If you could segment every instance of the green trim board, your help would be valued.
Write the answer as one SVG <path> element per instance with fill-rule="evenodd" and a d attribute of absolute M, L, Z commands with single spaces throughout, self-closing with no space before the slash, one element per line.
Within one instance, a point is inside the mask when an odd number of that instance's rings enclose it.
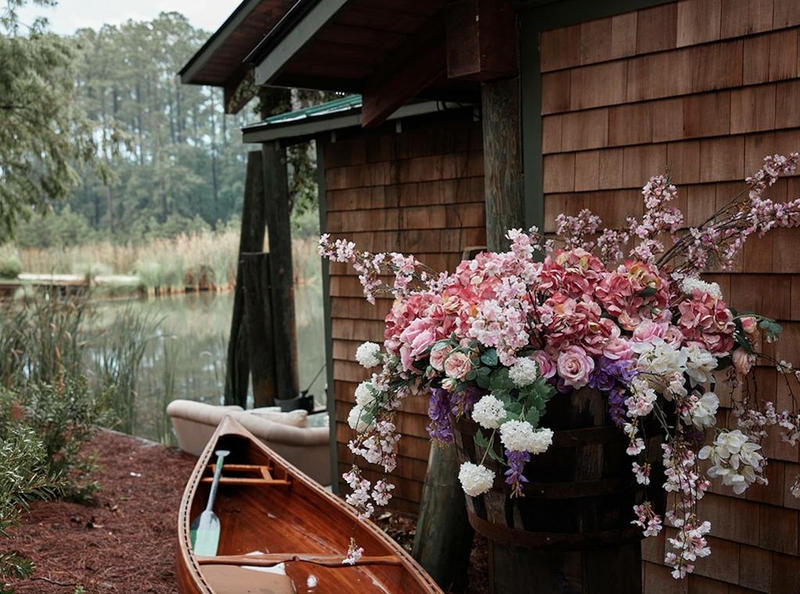
<path fill-rule="evenodd" d="M 362 126 L 361 95 L 351 95 L 328 103 L 271 117 L 261 122 L 247 126 L 242 129 L 244 143 L 269 142 L 279 140 L 286 145 L 308 141 L 320 133 Z M 404 105 L 387 119 L 396 120 L 422 115 L 465 108 L 465 104 L 433 101 L 418 101 Z"/>
<path fill-rule="evenodd" d="M 602 2 L 595 0 L 532 0 L 517 4 L 520 30 L 520 57 L 521 121 L 522 129 L 524 214 L 526 228 L 537 226 L 540 230 L 544 228 L 544 205 L 541 102 L 540 35 L 544 31 L 668 3 L 676 0 L 610 0 Z"/>

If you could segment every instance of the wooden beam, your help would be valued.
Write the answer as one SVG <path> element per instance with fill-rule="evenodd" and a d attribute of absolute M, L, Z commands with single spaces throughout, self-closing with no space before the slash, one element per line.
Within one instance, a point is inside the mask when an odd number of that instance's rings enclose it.
<path fill-rule="evenodd" d="M 247 67 L 241 66 L 226 80 L 223 89 L 223 105 L 225 114 L 236 114 L 252 99 L 255 94 L 253 90 L 241 88 L 243 83 L 248 77 L 249 73 Z M 251 79 L 251 83 L 249 86 L 253 88 Z"/>
<path fill-rule="evenodd" d="M 433 16 L 409 42 L 391 54 L 364 82 L 362 113 L 362 125 L 366 128 L 377 127 L 385 121 L 399 108 L 437 80 L 446 76 L 446 51 L 444 35 L 444 14 L 441 10 Z"/>
<path fill-rule="evenodd" d="M 446 9 L 447 60 L 447 70 L 448 78 L 485 82 L 502 78 L 512 78 L 518 76 L 517 16 L 512 3 L 508 0 L 449 0 Z"/>

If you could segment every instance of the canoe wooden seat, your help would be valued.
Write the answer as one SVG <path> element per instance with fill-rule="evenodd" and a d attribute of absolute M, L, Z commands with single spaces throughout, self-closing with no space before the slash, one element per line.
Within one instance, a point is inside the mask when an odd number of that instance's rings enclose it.
<path fill-rule="evenodd" d="M 259 572 L 240 567 L 219 565 L 204 567 L 203 575 L 216 594 L 295 594 L 296 590 L 292 581 L 288 576 L 274 573 Z"/>
<path fill-rule="evenodd" d="M 220 484 L 255 485 L 286 486 L 291 485 L 291 479 L 286 475 L 279 478 L 273 477 L 271 466 L 243 464 L 224 464 L 222 474 L 220 478 Z M 210 464 L 207 468 L 209 475 L 201 478 L 201 482 L 208 483 L 212 482 L 214 473 L 216 469 L 216 464 Z"/>

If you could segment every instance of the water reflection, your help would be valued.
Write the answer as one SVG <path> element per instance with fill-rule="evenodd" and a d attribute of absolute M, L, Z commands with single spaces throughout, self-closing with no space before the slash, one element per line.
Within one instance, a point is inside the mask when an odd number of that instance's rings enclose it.
<path fill-rule="evenodd" d="M 127 306 L 160 322 L 154 335 L 148 340 L 146 352 L 138 376 L 134 426 L 134 435 L 166 443 L 175 443 L 165 411 L 166 405 L 174 399 L 186 399 L 215 404 L 223 403 L 227 352 L 233 303 L 233 292 L 221 294 L 202 293 L 131 302 L 114 301 L 97 304 L 98 324 L 108 327 Z M 325 407 L 325 373 L 318 373 L 324 364 L 324 331 L 321 287 L 309 284 L 296 287 L 295 294 L 296 299 L 299 379 L 301 389 L 309 388 L 318 407 Z"/>

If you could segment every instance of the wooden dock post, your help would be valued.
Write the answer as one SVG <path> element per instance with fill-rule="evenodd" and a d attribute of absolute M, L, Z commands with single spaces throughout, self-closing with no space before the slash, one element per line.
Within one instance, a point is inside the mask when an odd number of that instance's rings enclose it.
<path fill-rule="evenodd" d="M 224 400 L 225 404 L 237 404 L 242 407 L 246 406 L 250 366 L 248 354 L 246 326 L 244 321 L 245 311 L 243 274 L 241 257 L 242 253 L 263 251 L 265 230 L 264 174 L 261 151 L 252 151 L 248 155 L 239 252 L 240 256 L 237 267 L 237 279 L 234 291 L 234 300 L 228 350 Z"/>
<path fill-rule="evenodd" d="M 286 400 L 296 398 L 299 394 L 299 379 L 297 358 L 293 266 L 290 219 L 290 207 L 286 166 L 285 149 L 277 142 L 262 143 L 265 215 L 268 232 L 268 241 L 270 256 L 270 279 L 272 304 L 273 338 L 275 362 L 276 400 Z"/>
<path fill-rule="evenodd" d="M 248 342 L 249 365 L 251 374 L 253 401 L 254 407 L 273 406 L 277 390 L 275 363 L 275 350 L 273 342 L 273 312 L 270 282 L 270 255 L 266 253 L 242 253 L 241 258 L 243 277 L 244 300 Z"/>

